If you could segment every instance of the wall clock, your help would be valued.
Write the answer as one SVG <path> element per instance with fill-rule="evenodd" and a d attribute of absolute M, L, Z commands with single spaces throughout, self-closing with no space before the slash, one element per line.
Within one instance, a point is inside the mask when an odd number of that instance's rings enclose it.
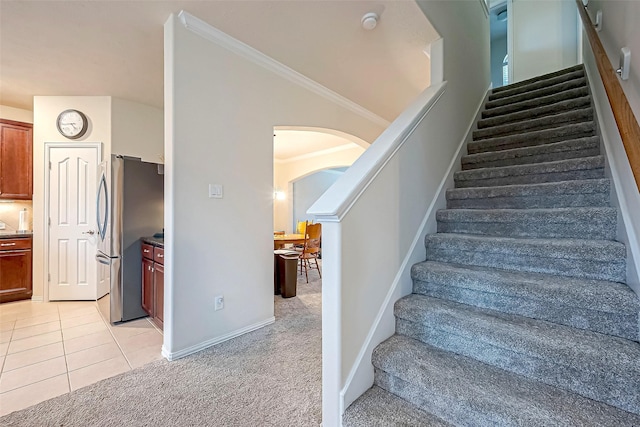
<path fill-rule="evenodd" d="M 77 139 L 83 136 L 86 132 L 88 128 L 88 118 L 81 112 L 74 109 L 68 109 L 59 114 L 56 124 L 59 132 L 64 136 L 70 139 Z"/>

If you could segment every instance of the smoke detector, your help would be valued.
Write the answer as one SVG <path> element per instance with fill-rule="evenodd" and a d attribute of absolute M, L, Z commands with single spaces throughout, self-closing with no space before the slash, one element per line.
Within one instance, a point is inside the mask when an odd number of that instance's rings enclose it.
<path fill-rule="evenodd" d="M 364 15 L 361 20 L 362 27 L 366 30 L 372 30 L 377 26 L 378 16 L 376 13 L 371 12 Z"/>

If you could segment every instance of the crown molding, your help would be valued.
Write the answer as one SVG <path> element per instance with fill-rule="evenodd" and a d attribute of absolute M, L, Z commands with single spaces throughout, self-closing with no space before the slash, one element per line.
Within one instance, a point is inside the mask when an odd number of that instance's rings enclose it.
<path fill-rule="evenodd" d="M 390 122 L 350 100 L 344 97 L 296 71 L 266 55 L 252 47 L 236 39 L 183 10 L 178 14 L 178 18 L 185 28 L 202 37 L 213 42 L 266 69 L 348 110 L 364 118 L 385 128 L 389 126 Z"/>

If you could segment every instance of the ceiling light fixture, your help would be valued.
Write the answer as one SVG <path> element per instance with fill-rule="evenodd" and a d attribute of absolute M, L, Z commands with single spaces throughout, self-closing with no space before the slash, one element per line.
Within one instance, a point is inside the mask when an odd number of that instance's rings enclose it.
<path fill-rule="evenodd" d="M 364 15 L 361 20 L 362 27 L 366 30 L 372 30 L 377 26 L 378 16 L 376 13 L 371 12 Z"/>

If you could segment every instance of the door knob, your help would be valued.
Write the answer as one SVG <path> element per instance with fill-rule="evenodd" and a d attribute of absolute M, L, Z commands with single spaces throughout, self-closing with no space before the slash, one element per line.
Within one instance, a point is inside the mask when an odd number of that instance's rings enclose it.
<path fill-rule="evenodd" d="M 86 232 L 82 232 L 82 234 L 86 234 L 93 235 L 95 234 L 95 231 L 94 230 L 90 230 Z"/>

